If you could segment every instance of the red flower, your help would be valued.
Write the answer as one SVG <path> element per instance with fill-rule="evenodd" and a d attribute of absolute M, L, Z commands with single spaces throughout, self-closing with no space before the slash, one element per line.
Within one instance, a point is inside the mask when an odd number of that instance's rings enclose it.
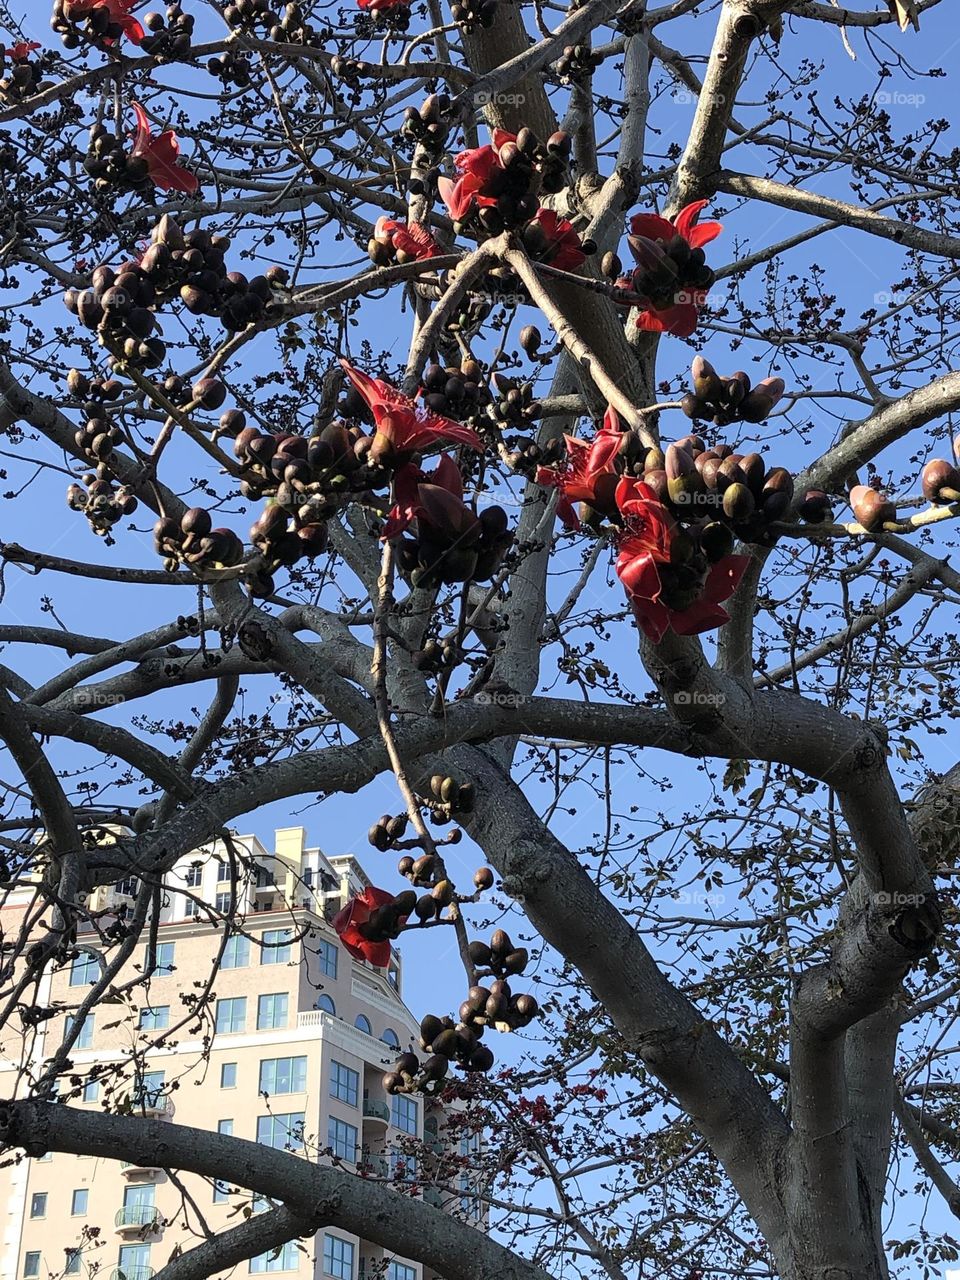
<path fill-rule="evenodd" d="M 447 454 L 442 454 L 433 473 L 425 473 L 410 462 L 399 469 L 394 480 L 394 504 L 389 513 L 381 536 L 385 539 L 390 539 L 404 532 L 413 521 L 426 515 L 424 499 L 430 500 L 432 490 L 448 495 L 462 506 L 463 490 L 462 479 L 459 469 L 453 459 Z"/>
<path fill-rule="evenodd" d="M 729 614 L 720 606 L 735 590 L 749 562 L 746 556 L 729 555 L 709 566 L 705 574 L 686 565 L 675 566 L 673 562 L 674 545 L 680 531 L 674 519 L 649 486 L 638 480 L 623 478 L 617 487 L 616 502 L 625 519 L 625 532 L 620 536 L 616 572 L 626 590 L 639 626 L 654 643 L 658 643 L 669 628 L 679 635 L 690 635 L 714 629 L 729 621 Z"/>
<path fill-rule="evenodd" d="M 398 453 L 419 451 L 431 447 L 444 438 L 482 452 L 484 447 L 481 439 L 472 429 L 429 410 L 421 404 L 417 404 L 382 380 L 372 378 L 351 366 L 344 358 L 339 363 L 373 415 L 377 433 Z"/>
<path fill-rule="evenodd" d="M 122 33 L 134 43 L 140 45 L 146 33 L 138 20 L 131 16 L 130 11 L 138 4 L 140 0 L 67 0 L 64 9 L 64 15 L 68 21 L 87 17 L 95 11 L 106 11 L 111 22 L 122 28 Z M 106 38 L 104 44 L 114 44 L 113 38 Z"/>
<path fill-rule="evenodd" d="M 31 52 L 41 48 L 40 42 L 31 42 L 21 41 L 16 43 L 10 48 L 3 48 L 4 59 L 9 57 L 12 62 L 22 62 L 27 60 Z"/>
<path fill-rule="evenodd" d="M 390 10 L 404 8 L 409 8 L 412 0 L 357 0 L 358 7 L 363 10 L 368 10 L 373 13 L 385 12 Z"/>
<path fill-rule="evenodd" d="M 455 181 L 445 177 L 438 178 L 438 191 L 454 221 L 464 221 L 475 204 L 482 206 L 495 205 L 500 191 L 495 189 L 504 170 L 499 157 L 500 148 L 507 144 L 516 142 L 516 135 L 500 129 L 493 129 L 493 143 L 461 153 L 453 161 L 462 176 Z"/>
<path fill-rule="evenodd" d="M 415 221 L 408 224 L 381 216 L 377 221 L 374 231 L 374 239 L 382 243 L 390 245 L 395 252 L 402 252 L 410 259 L 416 260 L 427 259 L 441 254 L 442 250 L 427 230 Z"/>
<path fill-rule="evenodd" d="M 603 514 L 615 510 L 615 492 L 617 485 L 617 474 L 614 463 L 624 437 L 615 409 L 608 408 L 603 427 L 590 443 L 569 435 L 564 436 L 568 456 L 565 469 L 538 467 L 535 477 L 537 483 L 557 487 L 560 491 L 557 513 L 568 528 L 578 529 L 582 526 L 573 506 L 573 502 L 586 502 Z"/>
<path fill-rule="evenodd" d="M 709 201 L 701 200 L 687 205 L 672 222 L 656 214 L 637 214 L 631 219 L 630 228 L 632 235 L 641 237 L 663 246 L 678 237 L 686 242 L 692 250 L 698 250 L 715 239 L 722 232 L 722 224 L 712 221 L 698 225 L 698 217 Z M 646 332 L 666 332 L 678 337 L 689 337 L 696 329 L 700 309 L 706 301 L 710 288 L 681 287 L 673 304 L 666 306 L 655 306 L 646 298 L 648 305 L 640 310 L 637 321 L 637 327 Z"/>
<path fill-rule="evenodd" d="M 147 161 L 150 179 L 155 186 L 163 190 L 177 190 L 193 194 L 200 188 L 198 178 L 179 164 L 180 146 L 173 130 L 166 130 L 154 139 L 151 132 L 150 123 L 142 107 L 134 101 L 133 106 L 137 119 L 137 128 L 131 155 L 142 157 Z"/>
<path fill-rule="evenodd" d="M 376 919 L 380 909 L 391 905 L 396 900 L 392 894 L 374 887 L 367 887 L 359 896 L 352 898 L 344 908 L 334 917 L 332 925 L 349 953 L 357 958 L 366 960 L 376 967 L 386 968 L 389 964 L 391 949 L 389 938 L 383 938 L 384 925 Z M 402 916 L 390 922 L 391 932 L 404 924 L 408 917 Z"/>
<path fill-rule="evenodd" d="M 573 271 L 584 262 L 586 255 L 583 251 L 580 237 L 568 220 L 558 216 L 554 210 L 540 207 L 532 221 L 538 224 L 546 237 L 550 247 L 542 260 L 561 270 Z"/>
<path fill-rule="evenodd" d="M 678 235 L 688 243 L 692 249 L 700 248 L 716 239 L 722 232 L 722 224 L 715 222 L 707 222 L 697 226 L 699 215 L 709 202 L 702 200 L 687 205 L 672 222 L 656 214 L 636 214 L 630 221 L 631 234 L 643 236 L 656 242 L 667 243 Z"/>

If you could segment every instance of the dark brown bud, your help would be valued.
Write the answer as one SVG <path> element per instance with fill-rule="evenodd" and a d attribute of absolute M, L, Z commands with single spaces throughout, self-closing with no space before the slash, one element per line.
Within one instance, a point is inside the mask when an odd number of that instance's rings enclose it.
<path fill-rule="evenodd" d="M 885 524 L 896 520 L 896 507 L 887 496 L 868 486 L 858 485 L 850 490 L 848 499 L 855 517 L 865 530 L 872 532 L 879 529 Z"/>

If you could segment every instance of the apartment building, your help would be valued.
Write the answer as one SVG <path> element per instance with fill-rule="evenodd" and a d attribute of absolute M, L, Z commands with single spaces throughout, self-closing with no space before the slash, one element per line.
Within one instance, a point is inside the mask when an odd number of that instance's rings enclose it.
<path fill-rule="evenodd" d="M 153 969 L 150 978 L 114 1003 L 102 1003 L 83 1021 L 64 1100 L 81 1108 L 115 1107 L 127 1100 L 151 1116 L 243 1137 L 396 1182 L 427 1180 L 409 1148 L 415 1140 L 421 1162 L 454 1146 L 469 1155 L 477 1140 L 448 1136 L 439 1105 L 422 1096 L 386 1096 L 381 1074 L 417 1037 L 417 1021 L 403 1003 L 401 958 L 395 950 L 387 972 L 350 957 L 328 923 L 342 904 L 369 882 L 353 856 L 329 857 L 307 845 L 303 827 L 277 830 L 272 851 L 250 835 L 200 850 L 178 864 L 165 883 L 151 942 L 141 942 L 129 965 L 129 978 Z M 241 1222 L 240 1212 L 265 1208 L 240 1189 L 184 1174 L 179 1185 L 158 1167 L 54 1154 L 0 1170 L 0 1280 L 48 1280 L 49 1276 L 102 1276 L 104 1280 L 149 1280 L 177 1249 L 191 1248 L 201 1239 L 198 1211 L 214 1230 Z M 431 1270 L 332 1227 L 303 1244 L 255 1258 L 234 1274 L 284 1273 L 291 1280 L 440 1280 Z M 41 999 L 72 1017 L 99 971 L 98 932 L 92 923 L 78 935 L 79 956 L 53 977 Z M 97 890 L 89 906 L 99 928 L 123 917 L 138 887 L 133 882 Z M 416 1191 L 435 1205 L 470 1216 L 474 1211 L 465 1174 L 451 1195 L 432 1188 Z M 11 1095 L 25 1052 L 8 1037 L 0 1046 L 0 1096 Z M 43 1025 L 29 1053 L 37 1063 L 55 1051 L 65 1024 L 59 1017 Z M 235 908 L 243 918 L 243 932 L 226 936 L 221 914 Z M 195 1002 L 215 973 L 213 1001 L 199 1020 Z"/>

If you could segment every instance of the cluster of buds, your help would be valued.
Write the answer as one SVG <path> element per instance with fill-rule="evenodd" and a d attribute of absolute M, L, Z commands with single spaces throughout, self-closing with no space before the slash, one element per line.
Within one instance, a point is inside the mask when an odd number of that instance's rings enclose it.
<path fill-rule="evenodd" d="M 68 310 L 78 318 L 83 326 L 97 333 L 99 342 L 109 350 L 116 361 L 122 360 L 135 367 L 149 368 L 159 366 L 166 358 L 166 347 L 160 338 L 151 336 L 156 324 L 153 308 L 156 301 L 156 292 L 153 283 L 136 263 L 126 263 L 118 272 L 106 265 L 99 266 L 92 272 L 90 288 L 84 290 L 68 289 L 64 295 L 64 302 Z"/>
<path fill-rule="evenodd" d="M 484 380 L 483 369 L 475 359 L 467 358 L 462 361 L 459 367 L 453 365 L 444 367 L 438 364 L 428 365 L 423 375 L 423 402 L 431 411 L 463 421 L 470 421 L 490 402 L 491 396 Z"/>
<path fill-rule="evenodd" d="M 169 517 L 161 517 L 153 527 L 155 551 L 164 558 L 166 570 L 173 572 L 182 564 L 194 569 L 217 570 L 237 565 L 243 560 L 244 552 L 243 544 L 232 530 L 225 528 L 213 528 L 210 514 L 205 508 L 195 507 L 186 511 L 179 522 Z"/>
<path fill-rule="evenodd" d="M 566 45 L 556 65 L 556 72 L 563 83 L 575 83 L 588 79 L 603 61 L 603 55 L 593 50 L 588 44 Z"/>
<path fill-rule="evenodd" d="M 132 515 L 137 508 L 138 502 L 131 489 L 123 485 L 117 485 L 110 479 L 91 473 L 85 473 L 81 478 L 81 483 L 72 483 L 67 490 L 67 502 L 70 509 L 84 514 L 95 534 L 109 539 L 110 530 L 124 516 Z"/>
<path fill-rule="evenodd" d="M 77 313 L 85 327 L 96 328 L 100 325 L 103 289 L 114 286 L 129 295 L 133 308 L 154 310 L 178 296 L 190 314 L 217 316 L 227 330 L 238 330 L 261 319 L 272 296 L 273 286 L 283 284 L 288 276 L 282 267 L 271 268 L 267 274 L 249 279 L 241 272 L 227 272 L 225 258 L 230 246 L 229 238 L 198 229 L 184 233 L 171 215 L 164 215 L 151 232 L 151 243 L 138 260 L 125 263 L 116 274 L 108 267 L 101 267 L 93 274 L 102 282 L 113 276 L 112 285 L 104 286 L 92 280 L 93 288 L 76 296 Z M 69 309 L 74 310 L 71 300 L 76 291 L 68 290 L 65 299 Z"/>
<path fill-rule="evenodd" d="M 67 387 L 71 395 L 84 402 L 83 409 L 88 417 L 97 416 L 104 402 L 113 402 L 119 399 L 123 392 L 123 385 L 118 379 L 91 378 L 77 369 L 71 369 L 67 376 Z"/>
<path fill-rule="evenodd" d="M 793 477 L 787 469 L 779 467 L 769 470 L 759 453 L 738 454 L 728 445 L 720 444 L 708 449 L 698 436 L 689 436 L 668 447 L 665 454 L 656 448 L 647 452 L 641 468 L 635 465 L 632 469 L 655 493 L 660 500 L 686 522 L 697 521 L 689 530 L 700 544 L 708 560 L 713 562 L 730 553 L 733 533 L 743 541 L 772 546 L 772 538 L 768 526 L 785 514 L 794 494 Z"/>
<path fill-rule="evenodd" d="M 234 0 L 223 7 L 223 19 L 232 30 L 252 32 L 259 28 L 269 31 L 279 23 L 279 17 L 268 0 Z"/>
<path fill-rule="evenodd" d="M 396 847 L 403 838 L 406 832 L 409 820 L 408 816 L 405 812 L 397 815 L 384 814 L 371 827 L 368 832 L 368 842 L 380 851 L 385 852 L 392 848 Z"/>
<path fill-rule="evenodd" d="M 532 382 L 520 380 L 497 372 L 492 376 L 497 394 L 493 404 L 498 425 L 501 431 L 528 431 L 540 417 L 541 405 L 534 395 L 534 386 Z"/>
<path fill-rule="evenodd" d="M 805 523 L 816 524 L 833 522 L 833 506 L 831 496 L 821 489 L 810 489 L 805 492 L 797 507 L 797 514 Z"/>
<path fill-rule="evenodd" d="M 150 12 L 145 16 L 143 24 L 147 32 L 141 42 L 142 49 L 160 62 L 173 62 L 187 57 L 190 53 L 195 21 L 193 16 L 185 13 L 179 3 L 172 3 L 167 6 L 165 15 L 158 12 Z"/>
<path fill-rule="evenodd" d="M 779 378 L 765 378 L 753 388 L 748 374 L 738 370 L 728 378 L 721 378 L 706 359 L 699 355 L 694 358 L 691 369 L 693 390 L 682 397 L 682 410 L 689 419 L 710 420 L 718 426 L 725 426 L 737 421 L 763 423 L 784 393 L 784 381 Z"/>
<path fill-rule="evenodd" d="M 436 674 L 445 669 L 452 669 L 459 662 L 460 654 L 457 644 L 452 639 L 442 643 L 434 638 L 428 638 L 421 649 L 413 653 L 412 662 L 415 668 L 425 673 Z"/>
<path fill-rule="evenodd" d="M 129 191 L 143 193 L 152 187 L 149 162 L 146 156 L 127 151 L 123 137 L 108 130 L 104 124 L 97 122 L 90 128 L 88 149 L 83 162 L 84 169 L 93 180 L 97 191 Z"/>
<path fill-rule="evenodd" d="M 438 190 L 458 231 L 466 228 L 496 236 L 506 229 L 522 227 L 536 217 L 539 209 L 539 192 L 556 193 L 566 185 L 571 141 L 566 133 L 557 130 L 545 144 L 528 128 L 523 128 L 516 135 L 497 129 L 493 132 L 493 143 L 461 154 L 454 160 L 460 176 L 454 181 L 444 177 L 438 178 Z"/>
<path fill-rule="evenodd" d="M 10 68 L 0 80 L 0 103 L 8 105 L 22 101 L 47 87 L 49 82 L 44 82 L 42 68 L 40 62 L 31 61 L 30 54 L 41 47 L 38 42 L 16 42 L 11 48 L 3 49 L 4 61 L 9 61 Z"/>
<path fill-rule="evenodd" d="M 108 470 L 110 458 L 116 446 L 122 442 L 123 436 L 121 430 L 101 410 L 97 415 L 89 418 L 84 425 L 75 434 L 75 443 L 89 462 L 97 468 L 100 478 L 105 478 Z"/>
<path fill-rule="evenodd" d="M 433 854 L 425 854 L 415 860 L 408 855 L 397 866 L 405 868 L 401 872 L 416 886 L 421 888 L 426 887 L 427 891 L 415 899 L 412 911 L 422 923 L 426 924 L 440 917 L 443 911 L 454 902 L 456 896 L 452 882 L 446 878 L 435 879 L 437 860 Z"/>
<path fill-rule="evenodd" d="M 386 266 L 395 262 L 400 264 L 438 256 L 441 252 L 440 247 L 429 232 L 415 220 L 409 223 L 381 216 L 375 225 L 374 233 L 368 243 L 368 253 L 375 266 Z"/>
<path fill-rule="evenodd" d="M 526 949 L 515 947 L 507 933 L 502 929 L 497 929 L 491 937 L 489 944 L 479 941 L 469 943 L 470 959 L 477 968 L 501 979 L 522 974 L 529 962 L 529 955 Z"/>
<path fill-rule="evenodd" d="M 476 798 L 474 785 L 470 783 L 459 783 L 453 777 L 437 774 L 430 778 L 430 789 L 432 798 L 431 807 L 435 813 L 439 811 L 448 816 L 473 813 Z"/>
<path fill-rule="evenodd" d="M 453 0 L 451 7 L 451 17 L 458 25 L 464 34 L 471 36 L 478 26 L 484 29 L 488 29 L 492 27 L 496 17 L 498 0 Z"/>
<path fill-rule="evenodd" d="M 269 564 L 290 567 L 302 559 L 310 559 L 325 552 L 328 539 L 328 529 L 325 523 L 302 524 L 295 518 L 291 521 L 286 510 L 274 504 L 270 504 L 250 529 L 251 542 Z"/>
<path fill-rule="evenodd" d="M 444 484 L 438 470 L 420 484 L 415 476 L 410 477 L 411 487 L 416 488 L 416 495 L 400 503 L 413 517 L 403 528 L 415 524 L 415 536 L 402 538 L 397 544 L 397 562 L 401 573 L 413 587 L 432 591 L 442 584 L 449 585 L 489 579 L 499 568 L 513 540 L 504 508 L 496 505 L 484 508 L 478 515 L 464 503 L 457 483 Z M 398 476 L 398 494 L 401 488 Z"/>
<path fill-rule="evenodd" d="M 366 493 L 374 481 L 385 484 L 386 476 L 362 462 L 357 450 L 361 440 L 368 448 L 371 438 L 339 421 L 334 421 L 312 438 L 295 435 L 278 436 L 250 427 L 243 428 L 234 440 L 234 452 L 242 467 L 240 488 L 244 497 L 255 499 L 272 495 L 277 506 L 296 516 L 301 527 L 321 523 L 334 515 L 347 495 Z"/>
<path fill-rule="evenodd" d="M 430 1094 L 438 1092 L 447 1073 L 449 1064 L 448 1059 L 438 1054 L 430 1056 L 423 1064 L 411 1050 L 401 1054 L 391 1071 L 382 1076 L 382 1085 L 388 1095 L 419 1092 Z M 446 1019 L 451 1028 L 453 1027 L 452 1019 Z"/>
<path fill-rule="evenodd" d="M 54 32 L 59 34 L 65 48 L 73 50 L 86 43 L 101 49 L 108 49 L 126 36 L 139 45 L 145 35 L 140 24 L 130 13 L 137 0 L 55 0 L 50 24 Z"/>
<path fill-rule="evenodd" d="M 220 79 L 224 85 L 244 89 L 252 83 L 252 63 L 249 56 L 235 49 L 227 49 L 221 54 L 210 58 L 206 64 L 208 72 Z"/>
<path fill-rule="evenodd" d="M 299 3 L 291 2 L 285 5 L 283 13 L 278 22 L 272 25 L 269 32 L 270 37 L 273 41 L 309 45 L 317 41 L 317 32 L 306 19 Z"/>
<path fill-rule="evenodd" d="M 405 108 L 400 132 L 402 139 L 420 146 L 439 157 L 443 153 L 450 128 L 449 116 L 451 105 L 451 99 L 447 93 L 429 94 L 419 108 L 411 107 Z"/>

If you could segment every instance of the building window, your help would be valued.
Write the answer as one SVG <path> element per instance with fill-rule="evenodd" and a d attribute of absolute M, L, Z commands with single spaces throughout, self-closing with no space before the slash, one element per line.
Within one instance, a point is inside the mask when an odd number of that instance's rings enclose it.
<path fill-rule="evenodd" d="M 221 1089 L 231 1088 L 235 1088 L 237 1084 L 237 1062 L 226 1062 L 221 1065 L 220 1082 Z"/>
<path fill-rule="evenodd" d="M 297 1056 L 262 1060 L 260 1066 L 259 1093 L 269 1095 L 305 1092 L 306 1086 L 307 1060 L 306 1056 Z"/>
<path fill-rule="evenodd" d="M 262 965 L 279 964 L 289 963 L 291 959 L 291 930 L 267 930 L 263 932 L 261 940 L 262 944 L 260 960 Z"/>
<path fill-rule="evenodd" d="M 155 952 L 156 958 L 156 968 L 153 976 L 162 976 L 173 971 L 174 965 L 175 944 L 171 942 L 163 942 L 157 944 Z"/>
<path fill-rule="evenodd" d="M 269 1272 L 299 1270 L 299 1250 L 295 1241 L 289 1241 L 280 1248 L 257 1256 L 251 1259 L 249 1265 L 249 1271 L 254 1274 Z"/>
<path fill-rule="evenodd" d="M 406 1182 L 415 1182 L 417 1175 L 417 1162 L 415 1156 L 399 1151 L 391 1151 L 389 1155 L 389 1168 L 391 1178 L 397 1181 Z"/>
<path fill-rule="evenodd" d="M 93 1103 L 98 1101 L 100 1087 L 99 1080 L 91 1080 L 83 1088 L 81 1097 L 84 1103 Z"/>
<path fill-rule="evenodd" d="M 394 1095 L 391 1102 L 391 1120 L 393 1125 L 404 1133 L 416 1136 L 418 1124 L 418 1104 L 416 1100 L 400 1095 Z"/>
<path fill-rule="evenodd" d="M 304 1112 L 296 1113 L 278 1113 L 258 1117 L 257 1126 L 257 1141 L 262 1144 L 280 1150 L 298 1149 L 302 1144 L 303 1136 Z"/>
<path fill-rule="evenodd" d="M 80 1248 L 71 1248 L 65 1250 L 66 1257 L 65 1274 L 70 1275 L 76 1275 L 80 1273 L 82 1256 Z"/>
<path fill-rule="evenodd" d="M 228 1202 L 230 1195 L 230 1189 L 229 1184 L 219 1179 L 214 1181 L 213 1194 L 213 1203 L 219 1204 Z"/>
<path fill-rule="evenodd" d="M 331 1115 L 328 1125 L 328 1144 L 334 1156 L 342 1160 L 352 1162 L 356 1160 L 358 1140 L 358 1132 L 357 1128 Z"/>
<path fill-rule="evenodd" d="M 88 1208 L 88 1188 L 73 1190 L 71 1202 L 71 1216 L 81 1216 L 86 1215 Z"/>
<path fill-rule="evenodd" d="M 31 1219 L 42 1218 L 46 1216 L 47 1200 L 47 1193 L 32 1193 L 31 1202 L 30 1215 Z"/>
<path fill-rule="evenodd" d="M 220 861 L 218 867 L 217 879 L 219 883 L 228 882 L 231 878 L 231 868 L 229 863 Z"/>
<path fill-rule="evenodd" d="M 246 967 L 249 963 L 249 938 L 241 934 L 234 934 L 226 942 L 221 962 L 221 968 L 229 969 L 242 967 Z"/>
<path fill-rule="evenodd" d="M 169 1006 L 158 1006 L 153 1008 L 146 1008 L 140 1011 L 139 1029 L 145 1031 L 154 1031 L 166 1029 L 169 1024 Z"/>
<path fill-rule="evenodd" d="M 86 1049 L 92 1047 L 94 1028 L 94 1017 L 92 1013 L 85 1016 L 79 1026 L 78 1034 L 74 1044 L 74 1049 Z M 75 1027 L 77 1020 L 71 1017 L 68 1021 L 68 1030 L 72 1033 Z"/>
<path fill-rule="evenodd" d="M 387 1275 L 387 1280 L 417 1280 L 415 1268 L 395 1261 L 391 1261 L 388 1268 Z"/>
<path fill-rule="evenodd" d="M 41 1255 L 39 1251 L 31 1251 L 24 1254 L 23 1270 L 22 1274 L 27 1280 L 31 1280 L 39 1276 Z"/>
<path fill-rule="evenodd" d="M 337 946 L 325 940 L 321 940 L 318 945 L 317 952 L 319 969 L 320 973 L 333 979 L 337 979 L 338 963 L 338 950 Z"/>
<path fill-rule="evenodd" d="M 287 1026 L 288 1007 L 288 993 L 283 993 L 261 995 L 258 999 L 257 1024 L 257 1030 L 284 1028 Z"/>
<path fill-rule="evenodd" d="M 218 1120 L 217 1131 L 221 1135 L 232 1136 L 233 1134 L 233 1125 L 234 1123 L 232 1118 Z"/>
<path fill-rule="evenodd" d="M 364 1015 L 360 1013 L 355 1020 L 355 1027 L 356 1027 L 368 1035 L 372 1034 L 372 1025 L 369 1019 Z"/>
<path fill-rule="evenodd" d="M 329 1234 L 325 1234 L 323 1252 L 323 1267 L 324 1275 L 340 1280 L 353 1280 L 354 1272 L 354 1245 L 350 1242 Z"/>
<path fill-rule="evenodd" d="M 72 960 L 69 982 L 70 986 L 92 985 L 100 978 L 100 968 L 97 957 L 87 952 L 81 952 Z"/>
<path fill-rule="evenodd" d="M 224 915 L 228 914 L 231 910 L 232 894 L 229 892 L 216 893 L 215 904 L 215 909 L 219 914 Z"/>
<path fill-rule="evenodd" d="M 115 893 L 120 896 L 132 897 L 136 897 L 139 889 L 138 881 L 134 878 L 125 878 L 118 881 L 115 886 Z"/>
<path fill-rule="evenodd" d="M 352 1106 L 358 1106 L 360 1077 L 357 1071 L 334 1060 L 331 1064 L 330 1096 Z"/>
<path fill-rule="evenodd" d="M 201 863 L 193 863 L 187 870 L 185 877 L 185 885 L 189 888 L 200 888 L 202 881 L 202 877 L 203 867 Z"/>
<path fill-rule="evenodd" d="M 400 1040 L 398 1035 L 391 1027 L 385 1028 L 380 1038 L 382 1042 L 393 1048 L 400 1049 Z"/>
<path fill-rule="evenodd" d="M 149 1264 L 150 1256 L 150 1245 L 127 1245 L 120 1248 L 119 1255 L 118 1280 L 147 1280 L 152 1274 Z"/>
<path fill-rule="evenodd" d="M 316 1008 L 335 1016 L 336 1012 L 335 1003 L 331 997 L 325 994 L 321 994 L 316 1001 Z"/>
<path fill-rule="evenodd" d="M 216 1006 L 216 1032 L 220 1034 L 225 1033 L 237 1033 L 244 1032 L 246 1003 L 245 997 L 235 997 L 218 1000 Z"/>
<path fill-rule="evenodd" d="M 183 914 L 186 919 L 192 919 L 199 917 L 200 905 L 195 899 L 187 899 L 184 904 Z"/>
<path fill-rule="evenodd" d="M 142 1081 L 136 1095 L 137 1102 L 143 1107 L 156 1109 L 162 1107 L 164 1099 L 165 1071 L 152 1071 L 143 1073 Z"/>

